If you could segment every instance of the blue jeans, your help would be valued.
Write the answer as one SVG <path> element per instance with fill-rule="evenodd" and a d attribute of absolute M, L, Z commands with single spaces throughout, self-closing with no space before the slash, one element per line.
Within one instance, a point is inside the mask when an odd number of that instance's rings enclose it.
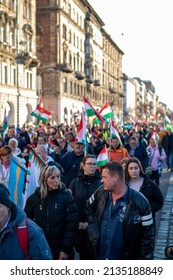
<path fill-rule="evenodd" d="M 169 168 L 173 169 L 173 152 L 169 151 L 168 150 L 166 161 L 167 164 L 167 168 L 171 169 Z"/>

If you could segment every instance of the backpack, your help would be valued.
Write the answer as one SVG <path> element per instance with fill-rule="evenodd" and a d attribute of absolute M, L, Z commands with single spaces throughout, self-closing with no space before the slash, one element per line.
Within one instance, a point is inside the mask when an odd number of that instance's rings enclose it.
<path fill-rule="evenodd" d="M 18 240 L 22 250 L 24 252 L 26 260 L 29 260 L 30 258 L 28 252 L 29 243 L 28 238 L 28 220 L 26 217 L 17 227 L 16 229 L 17 231 Z"/>

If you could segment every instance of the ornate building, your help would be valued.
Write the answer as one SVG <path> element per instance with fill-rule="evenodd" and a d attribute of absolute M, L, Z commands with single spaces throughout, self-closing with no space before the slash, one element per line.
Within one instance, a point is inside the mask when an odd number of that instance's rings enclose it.
<path fill-rule="evenodd" d="M 118 116 L 122 115 L 122 99 L 119 95 L 123 94 L 122 83 L 122 57 L 123 53 L 113 41 L 103 28 L 104 23 L 87 0 L 59 0 L 54 1 L 38 0 L 37 3 L 37 55 L 41 63 L 38 69 L 37 83 L 38 92 L 43 92 L 43 97 L 42 101 L 45 108 L 52 112 L 52 121 L 69 123 L 73 123 L 79 120 L 81 109 L 83 105 L 83 96 L 86 96 L 92 103 L 95 108 L 100 109 L 106 102 L 110 102 L 114 111 L 118 111 Z"/>
<path fill-rule="evenodd" d="M 0 3 L 0 122 L 3 122 L 4 110 L 6 109 L 9 124 L 23 125 L 27 121 L 28 123 L 31 119 L 30 114 L 35 108 L 37 102 L 36 83 L 36 66 L 39 64 L 36 56 L 36 37 L 35 20 L 36 10 L 35 1 L 31 0 L 1 0 Z"/>

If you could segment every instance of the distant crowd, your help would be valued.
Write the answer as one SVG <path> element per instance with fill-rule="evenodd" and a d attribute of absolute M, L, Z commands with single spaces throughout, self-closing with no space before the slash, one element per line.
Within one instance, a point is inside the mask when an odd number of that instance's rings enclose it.
<path fill-rule="evenodd" d="M 116 127 L 118 135 L 111 135 L 109 124 L 87 125 L 87 145 L 78 135 L 78 125 L 71 125 L 61 124 L 54 126 L 49 123 L 42 123 L 36 126 L 23 125 L 20 129 L 11 124 L 4 136 L 1 127 L 0 131 L 0 212 L 2 204 L 4 218 L 0 223 L 0 259 L 27 259 L 54 259 L 65 260 L 74 259 L 77 252 L 80 260 L 109 259 L 154 259 L 153 253 L 155 238 L 155 213 L 163 207 L 163 197 L 159 187 L 163 164 L 165 160 L 168 172 L 173 172 L 173 135 L 172 128 L 163 124 L 155 124 L 137 123 Z M 10 163 L 10 157 L 14 156 L 21 165 L 28 167 L 29 155 L 32 148 L 45 164 L 40 173 L 38 182 L 35 186 L 35 190 L 27 199 L 24 209 L 20 209 L 10 200 L 8 190 Z M 12 230 L 28 217 L 29 238 L 35 234 L 38 225 L 40 232 L 33 239 L 32 244 L 28 244 L 28 253 L 25 254 L 16 238 L 17 233 Z M 97 167 L 97 159 L 105 146 L 109 158 L 102 167 Z M 13 243 L 13 253 L 10 249 Z"/>

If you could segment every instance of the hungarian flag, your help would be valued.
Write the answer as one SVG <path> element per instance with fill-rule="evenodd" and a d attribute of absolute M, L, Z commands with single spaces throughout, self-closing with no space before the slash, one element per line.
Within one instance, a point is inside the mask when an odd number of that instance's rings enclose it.
<path fill-rule="evenodd" d="M 104 165 L 109 161 L 108 156 L 107 150 L 106 147 L 104 147 L 99 154 L 97 158 L 97 166 L 100 167 Z"/>
<path fill-rule="evenodd" d="M 7 117 L 6 112 L 6 108 L 4 111 L 4 118 L 2 126 L 2 134 L 3 136 L 6 132 L 8 127 Z"/>
<path fill-rule="evenodd" d="M 158 134 L 155 130 L 156 129 L 152 128 L 151 133 L 150 139 L 151 138 L 153 138 L 156 142 L 157 144 L 160 138 Z"/>
<path fill-rule="evenodd" d="M 111 121 L 110 128 L 110 138 L 115 137 L 115 135 L 118 139 L 121 145 L 123 145 L 118 131 L 115 126 L 113 121 Z"/>
<path fill-rule="evenodd" d="M 43 108 L 38 105 L 36 108 L 31 114 L 33 116 L 45 123 L 49 118 L 51 114 L 52 113 Z"/>
<path fill-rule="evenodd" d="M 101 122 L 103 122 L 104 124 L 105 120 L 98 111 L 94 109 L 90 102 L 87 100 L 88 99 L 84 97 L 84 103 L 87 116 L 90 117 L 94 116 L 98 118 L 100 121 Z"/>
<path fill-rule="evenodd" d="M 114 117 L 114 115 L 112 111 L 109 103 L 106 103 L 102 108 L 99 113 L 100 113 L 103 118 L 105 119 L 109 119 L 113 117 Z M 99 120 L 98 118 L 94 120 L 93 123 L 96 124 L 100 123 L 101 122 L 100 119 Z"/>
<path fill-rule="evenodd" d="M 43 161 L 35 151 L 36 150 L 32 149 L 29 154 L 28 169 L 28 174 L 27 174 L 25 190 L 24 195 L 23 207 L 25 207 L 26 201 L 28 197 L 32 194 L 39 185 L 38 181 L 40 173 L 42 169 L 46 164 Z"/>
<path fill-rule="evenodd" d="M 165 125 L 167 125 L 171 124 L 171 121 L 167 115 L 165 115 Z"/>
<path fill-rule="evenodd" d="M 75 143 L 78 139 L 82 139 L 81 140 L 85 146 L 85 154 L 87 153 L 88 149 L 87 133 L 86 128 L 86 121 L 85 114 L 83 106 L 82 109 L 81 118 L 78 128 L 78 132 L 76 137 L 75 139 Z"/>

